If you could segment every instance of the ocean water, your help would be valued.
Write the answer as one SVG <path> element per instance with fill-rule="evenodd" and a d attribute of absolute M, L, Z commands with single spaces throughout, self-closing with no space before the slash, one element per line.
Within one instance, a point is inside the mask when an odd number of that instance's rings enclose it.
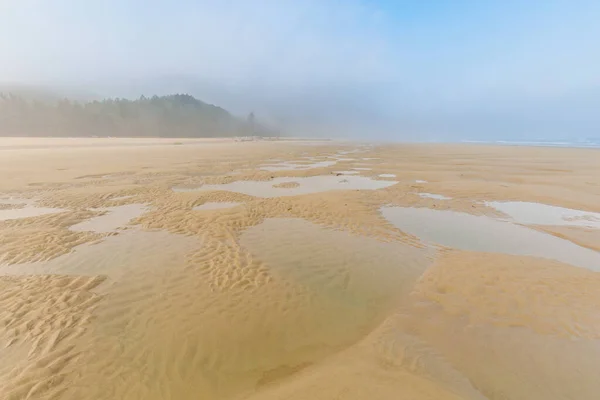
<path fill-rule="evenodd" d="M 569 140 L 497 140 L 493 141 L 471 140 L 462 140 L 461 143 L 490 144 L 525 146 L 561 147 L 584 148 L 600 148 L 600 139 L 592 138 L 593 139 Z"/>

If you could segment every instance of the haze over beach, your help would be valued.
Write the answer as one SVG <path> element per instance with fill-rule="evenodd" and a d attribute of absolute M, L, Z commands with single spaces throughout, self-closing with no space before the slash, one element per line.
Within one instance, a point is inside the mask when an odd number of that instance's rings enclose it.
<path fill-rule="evenodd" d="M 596 400 L 600 391 L 600 119 L 599 3 L 590 1 L 474 2 L 354 1 L 107 1 L 88 4 L 74 1 L 4 0 L 0 7 L 0 399 L 21 400 L 280 400 L 379 399 L 450 400 Z"/>
<path fill-rule="evenodd" d="M 600 57 L 595 49 L 599 34 L 600 3 L 592 0 L 510 1 L 420 2 L 309 0 L 303 2 L 262 0 L 148 2 L 111 0 L 89 4 L 68 0 L 50 3 L 41 0 L 7 1 L 0 3 L 0 84 L 10 90 L 40 91 L 60 97 L 87 100 L 120 97 L 129 99 L 183 93 L 245 117 L 251 110 L 268 123 L 294 136 L 313 135 L 391 140 L 490 141 L 500 140 L 573 142 L 589 139 L 598 144 L 600 84 L 597 72 L 600 67 Z"/>

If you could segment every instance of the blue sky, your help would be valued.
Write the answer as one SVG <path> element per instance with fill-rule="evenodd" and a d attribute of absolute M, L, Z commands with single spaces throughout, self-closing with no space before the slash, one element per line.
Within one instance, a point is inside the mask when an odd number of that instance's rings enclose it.
<path fill-rule="evenodd" d="M 297 133 L 333 133 L 405 139 L 424 137 L 447 139 L 536 138 L 573 138 L 600 135 L 600 19 L 600 2 L 587 0 L 472 1 L 310 0 L 184 0 L 111 0 L 88 2 L 72 0 L 0 0 L 0 82 L 74 88 L 109 96 L 131 96 L 178 91 L 188 92 L 242 114 L 254 109 L 263 118 Z"/>

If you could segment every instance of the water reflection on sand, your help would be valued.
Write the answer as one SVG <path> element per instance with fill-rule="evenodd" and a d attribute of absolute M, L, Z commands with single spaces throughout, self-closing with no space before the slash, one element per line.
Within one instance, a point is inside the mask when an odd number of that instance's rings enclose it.
<path fill-rule="evenodd" d="M 383 207 L 382 212 L 383 216 L 400 229 L 408 233 L 415 235 L 425 241 L 459 249 L 488 252 L 494 252 L 554 259 L 568 264 L 593 270 L 600 271 L 600 253 L 577 245 L 569 241 L 507 222 L 497 220 L 484 216 L 476 216 L 459 212 L 435 210 L 424 208 L 396 207 Z"/>
<path fill-rule="evenodd" d="M 0 208 L 0 221 L 12 220 L 26 218 L 35 217 L 63 212 L 67 210 L 56 208 L 36 206 L 34 200 L 14 198 L 6 198 L 4 199 L 0 199 L 0 203 L 3 207 Z"/>
<path fill-rule="evenodd" d="M 332 175 L 325 176 L 299 177 L 292 178 L 282 177 L 275 178 L 268 181 L 236 181 L 228 184 L 204 185 L 198 188 L 185 189 L 179 188 L 175 188 L 172 190 L 181 192 L 200 191 L 230 191 L 263 198 L 269 198 L 285 196 L 292 196 L 338 190 L 373 190 L 385 188 L 393 185 L 397 183 L 396 181 L 386 181 L 376 180 L 360 176 L 346 176 L 342 178 Z M 298 183 L 292 187 L 278 187 L 278 185 L 291 182 Z"/>

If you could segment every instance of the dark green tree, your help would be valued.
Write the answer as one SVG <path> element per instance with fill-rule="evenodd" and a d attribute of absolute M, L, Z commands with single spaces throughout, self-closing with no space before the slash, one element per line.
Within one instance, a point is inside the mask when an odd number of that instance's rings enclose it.
<path fill-rule="evenodd" d="M 0 94 L 0 136 L 100 136 L 123 137 L 228 137 L 244 135 L 250 132 L 267 136 L 268 132 L 258 125 L 252 112 L 245 121 L 235 117 L 222 108 L 201 101 L 188 94 L 178 94 L 166 96 L 140 97 L 137 101 L 117 98 L 98 101 L 78 102 L 66 99 L 49 101 L 31 100 L 9 93 Z"/>

